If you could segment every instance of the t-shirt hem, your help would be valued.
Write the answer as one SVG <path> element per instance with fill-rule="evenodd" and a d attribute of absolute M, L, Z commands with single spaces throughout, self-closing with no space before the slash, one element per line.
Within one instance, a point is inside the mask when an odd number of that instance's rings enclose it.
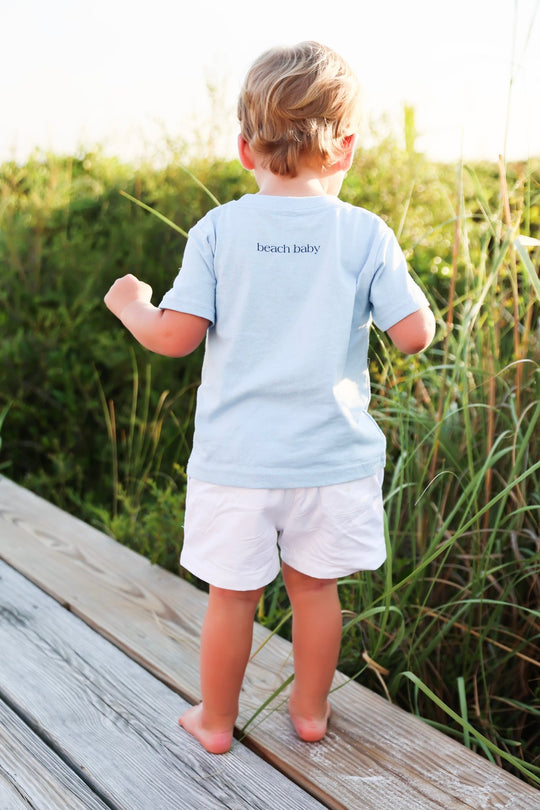
<path fill-rule="evenodd" d="M 429 305 L 427 298 L 424 301 L 418 300 L 414 302 L 410 301 L 398 308 L 394 310 L 385 317 L 383 321 L 376 321 L 376 325 L 381 331 L 385 332 L 405 318 L 424 307 Z"/>
<path fill-rule="evenodd" d="M 163 309 L 169 309 L 175 311 L 193 315 L 209 320 L 213 325 L 215 322 L 215 313 L 207 306 L 201 303 L 188 300 L 184 300 L 180 301 L 171 295 L 166 294 L 160 303 L 158 308 Z"/>
<path fill-rule="evenodd" d="M 385 467 L 385 456 L 382 454 L 368 461 L 338 468 L 330 468 L 324 471 L 302 470 L 282 470 L 254 469 L 250 470 L 226 467 L 215 465 L 211 467 L 190 459 L 187 466 L 187 473 L 189 477 L 208 483 L 224 486 L 231 486 L 255 489 L 287 489 L 326 486 L 356 480 L 374 475 Z"/>

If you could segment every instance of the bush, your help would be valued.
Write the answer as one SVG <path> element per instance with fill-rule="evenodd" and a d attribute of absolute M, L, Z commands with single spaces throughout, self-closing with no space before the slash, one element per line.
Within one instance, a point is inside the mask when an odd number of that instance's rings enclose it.
<path fill-rule="evenodd" d="M 538 238 L 540 225 L 539 166 L 511 165 L 501 181 L 497 165 L 483 164 L 465 169 L 436 165 L 388 140 L 358 154 L 341 196 L 381 214 L 397 232 L 413 270 L 428 292 L 439 326 L 437 342 L 421 357 L 401 358 L 384 337 L 372 332 L 373 411 L 389 439 L 385 488 L 389 562 L 378 572 L 358 575 L 340 583 L 345 625 L 341 669 L 531 781 L 539 774 L 538 689 L 538 620 L 540 472 L 539 313 L 534 264 L 540 254 L 514 250 L 516 232 Z M 4 374 L 0 400 L 5 472 L 18 482 L 103 529 L 170 570 L 177 571 L 185 493 L 185 465 L 189 454 L 202 349 L 182 360 L 157 357 L 140 348 L 107 311 L 101 299 L 115 277 L 131 271 L 153 285 L 157 302 L 176 274 L 186 239 L 119 193 L 123 191 L 155 209 L 185 231 L 212 206 L 254 190 L 253 179 L 234 162 L 191 159 L 186 170 L 181 153 L 173 153 L 161 168 L 126 166 L 97 152 L 76 158 L 37 154 L 22 167 L 9 162 L 0 167 L 0 261 L 4 269 L 0 306 L 0 364 Z M 288 634 L 288 606 L 280 577 L 267 590 L 257 616 L 261 622 Z"/>

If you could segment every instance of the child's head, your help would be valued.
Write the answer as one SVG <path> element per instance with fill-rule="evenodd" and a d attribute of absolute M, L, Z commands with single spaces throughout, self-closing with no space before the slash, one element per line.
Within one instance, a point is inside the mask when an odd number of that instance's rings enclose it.
<path fill-rule="evenodd" d="M 238 114 L 242 136 L 254 151 L 262 156 L 265 165 L 275 174 L 296 177 L 300 159 L 323 166 L 332 165 L 342 156 L 345 139 L 359 130 L 359 81 L 348 64 L 333 50 L 316 42 L 308 41 L 291 47 L 276 48 L 266 52 L 253 64 L 246 77 L 238 103 Z"/>

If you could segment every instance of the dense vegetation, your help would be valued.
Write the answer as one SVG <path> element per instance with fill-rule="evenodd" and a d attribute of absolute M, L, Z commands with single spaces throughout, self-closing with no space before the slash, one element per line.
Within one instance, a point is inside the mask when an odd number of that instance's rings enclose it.
<path fill-rule="evenodd" d="M 389 561 L 379 572 L 358 575 L 340 584 L 345 626 L 341 669 L 531 782 L 540 781 L 540 673 L 538 600 L 540 592 L 540 413 L 538 245 L 514 244 L 518 232 L 535 240 L 540 236 L 540 174 L 538 165 L 454 167 L 434 164 L 386 139 L 373 149 L 360 151 L 341 195 L 382 215 L 397 232 L 413 270 L 427 291 L 438 320 L 437 342 L 422 356 L 403 358 L 374 330 L 372 337 L 373 412 L 388 436 L 388 465 L 385 482 Z M 185 475 L 202 349 L 182 361 L 153 356 L 138 347 L 105 308 L 101 298 L 115 277 L 129 271 L 153 284 L 156 302 L 169 286 L 180 263 L 186 238 L 119 192 L 124 191 L 160 212 L 185 232 L 208 208 L 254 189 L 253 180 L 236 162 L 190 159 L 173 152 L 161 167 L 131 167 L 97 153 L 68 157 L 37 154 L 23 166 L 8 162 L 0 167 L 0 333 L 2 472 L 174 571 L 178 571 Z M 257 617 L 263 624 L 288 634 L 288 607 L 280 579 L 267 592 Z"/>

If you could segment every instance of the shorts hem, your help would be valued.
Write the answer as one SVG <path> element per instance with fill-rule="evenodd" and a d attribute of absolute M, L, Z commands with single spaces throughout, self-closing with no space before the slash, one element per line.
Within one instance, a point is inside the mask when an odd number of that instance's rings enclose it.
<path fill-rule="evenodd" d="M 282 561 L 287 565 L 297 571 L 307 576 L 317 579 L 340 579 L 364 571 L 374 571 L 380 568 L 386 562 L 387 556 L 386 554 L 381 558 L 374 558 L 370 560 L 364 561 L 360 564 L 337 569 L 329 570 L 328 567 L 322 572 L 308 565 L 298 565 L 289 559 L 282 555 Z"/>
<path fill-rule="evenodd" d="M 243 591 L 257 590 L 267 586 L 278 576 L 280 570 L 279 566 L 273 575 L 267 574 L 256 577 L 252 575 L 247 582 L 245 575 L 236 573 L 227 574 L 219 569 L 198 565 L 180 555 L 180 565 L 196 577 L 212 586 L 226 590 Z"/>

